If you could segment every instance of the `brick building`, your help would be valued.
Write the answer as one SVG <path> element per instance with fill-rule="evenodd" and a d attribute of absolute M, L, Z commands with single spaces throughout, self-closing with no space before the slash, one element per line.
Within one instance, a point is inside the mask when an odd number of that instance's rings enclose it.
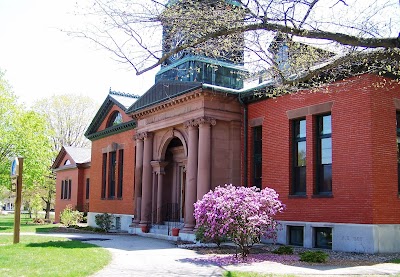
<path fill-rule="evenodd" d="M 193 203 L 211 189 L 227 183 L 242 185 L 274 188 L 287 208 L 278 218 L 283 225 L 278 234 L 278 243 L 300 245 L 310 248 L 331 248 L 335 250 L 374 253 L 400 251 L 400 217 L 398 145 L 400 134 L 400 84 L 388 76 L 365 74 L 335 80 L 318 89 L 300 91 L 278 97 L 267 97 L 265 92 L 277 86 L 273 80 L 267 80 L 254 87 L 244 88 L 242 74 L 246 70 L 238 60 L 243 53 L 234 53 L 236 61 L 211 59 L 188 52 L 182 52 L 170 57 L 161 67 L 153 87 L 139 98 L 129 94 L 110 92 L 85 134 L 92 142 L 91 183 L 88 222 L 93 226 L 95 214 L 107 212 L 115 214 L 115 228 L 138 233 L 141 227 L 150 227 L 150 232 L 157 232 L 171 220 L 180 222 L 180 238 L 193 239 L 194 220 Z M 168 50 L 172 46 L 166 45 L 163 49 Z"/>
<path fill-rule="evenodd" d="M 60 222 L 60 213 L 67 205 L 71 205 L 73 208 L 83 212 L 87 212 L 89 208 L 90 178 L 91 149 L 71 147 L 63 146 L 51 167 L 56 174 L 56 188 L 55 211 L 55 221 Z"/>

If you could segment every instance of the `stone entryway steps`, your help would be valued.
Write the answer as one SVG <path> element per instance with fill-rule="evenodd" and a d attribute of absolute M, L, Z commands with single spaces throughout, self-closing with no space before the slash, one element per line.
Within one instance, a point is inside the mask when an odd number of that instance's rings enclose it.
<path fill-rule="evenodd" d="M 172 228 L 178 228 L 182 230 L 184 224 L 179 222 L 166 222 L 163 224 L 157 224 L 151 225 L 148 233 L 143 233 L 140 227 L 141 226 L 131 226 L 129 230 L 129 234 L 134 234 L 142 236 L 166 240 L 177 241 L 181 240 L 182 239 L 178 236 L 172 236 Z"/>

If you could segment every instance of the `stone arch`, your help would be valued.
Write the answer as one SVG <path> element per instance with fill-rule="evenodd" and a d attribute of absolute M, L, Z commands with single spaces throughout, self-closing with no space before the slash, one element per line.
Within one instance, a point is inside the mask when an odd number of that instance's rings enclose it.
<path fill-rule="evenodd" d="M 165 159 L 165 157 L 166 151 L 171 140 L 176 137 L 177 138 L 181 141 L 184 149 L 185 156 L 187 157 L 188 153 L 187 144 L 185 137 L 179 130 L 175 129 L 170 129 L 162 136 L 157 155 L 157 159 L 161 161 Z"/>

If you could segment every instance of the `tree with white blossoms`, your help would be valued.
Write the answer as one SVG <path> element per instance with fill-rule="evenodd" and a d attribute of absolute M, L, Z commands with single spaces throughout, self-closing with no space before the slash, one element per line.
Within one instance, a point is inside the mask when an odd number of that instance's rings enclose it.
<path fill-rule="evenodd" d="M 255 187 L 236 187 L 232 185 L 217 186 L 214 191 L 210 191 L 194 204 L 195 209 L 194 214 L 196 221 L 196 228 L 200 227 L 204 228 L 204 236 L 212 240 L 216 238 L 225 237 L 233 242 L 239 248 L 243 258 L 249 254 L 250 249 L 255 243 L 259 243 L 262 237 L 267 238 L 276 238 L 276 231 L 279 224 L 274 218 L 275 215 L 283 211 L 285 207 L 278 198 L 279 196 L 276 191 L 270 188 L 265 188 L 261 190 Z"/>

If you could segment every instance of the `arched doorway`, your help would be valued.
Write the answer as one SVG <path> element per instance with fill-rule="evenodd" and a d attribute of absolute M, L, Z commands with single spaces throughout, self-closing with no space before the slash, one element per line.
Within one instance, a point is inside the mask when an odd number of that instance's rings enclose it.
<path fill-rule="evenodd" d="M 164 169 L 165 173 L 163 183 L 163 206 L 165 210 L 164 213 L 168 220 L 176 220 L 181 221 L 184 217 L 185 194 L 186 172 L 186 160 L 187 158 L 184 146 L 180 138 L 174 136 L 169 142 L 164 153 L 166 155 L 162 158 L 167 164 Z"/>

